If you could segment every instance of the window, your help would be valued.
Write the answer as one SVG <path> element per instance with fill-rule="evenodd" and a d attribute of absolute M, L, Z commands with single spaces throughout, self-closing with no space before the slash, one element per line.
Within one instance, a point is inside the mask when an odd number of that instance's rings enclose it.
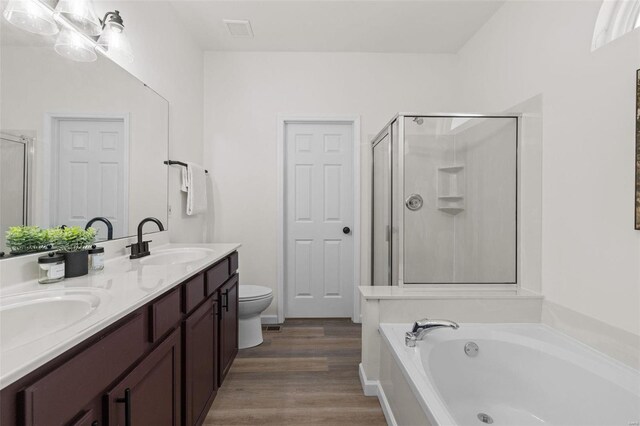
<path fill-rule="evenodd" d="M 640 26 L 640 0 L 604 0 L 597 19 L 592 44 L 592 51 L 597 49 L 610 42 L 622 36 Z"/>

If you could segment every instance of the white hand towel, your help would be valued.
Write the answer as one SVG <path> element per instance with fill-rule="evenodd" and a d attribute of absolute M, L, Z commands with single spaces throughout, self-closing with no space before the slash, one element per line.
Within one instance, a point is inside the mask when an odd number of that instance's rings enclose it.
<path fill-rule="evenodd" d="M 204 168 L 196 164 L 191 163 L 187 163 L 186 173 L 187 175 L 186 183 L 187 189 L 187 199 L 186 214 L 190 216 L 205 213 L 207 210 L 206 173 Z"/>
<path fill-rule="evenodd" d="M 188 168 L 186 167 L 181 167 L 181 188 L 180 188 L 182 192 L 188 192 L 188 180 L 189 182 L 188 173 Z"/>

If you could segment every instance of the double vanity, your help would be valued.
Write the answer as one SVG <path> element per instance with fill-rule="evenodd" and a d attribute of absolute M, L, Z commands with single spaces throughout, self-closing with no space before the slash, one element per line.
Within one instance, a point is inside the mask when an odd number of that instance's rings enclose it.
<path fill-rule="evenodd" d="M 100 53 L 93 63 L 77 63 L 56 53 L 52 38 L 26 31 L 1 18 L 0 29 L 5 40 L 0 53 L 0 84 L 3 94 L 0 106 L 0 168 L 2 172 L 0 230 L 0 425 L 188 425 L 201 424 L 238 350 L 238 244 L 168 245 L 169 235 L 163 229 L 183 220 L 177 213 L 171 221 L 168 212 L 186 208 L 181 186 L 182 171 L 169 158 L 170 141 L 175 154 L 185 153 L 182 140 L 169 140 L 169 102 L 149 86 Z M 13 255 L 41 250 L 49 244 L 47 239 L 26 240 L 36 249 L 15 250 L 6 236 L 11 227 L 59 228 L 64 227 L 93 227 L 105 260 L 104 270 L 50 284 L 38 284 L 38 257 L 47 254 Z M 184 239 L 198 239 L 208 214 L 183 223 L 193 236 L 179 235 Z M 150 220 L 157 223 L 161 232 L 154 233 L 151 249 L 143 239 L 142 224 Z M 43 262 L 42 270 L 49 271 L 51 262 Z M 131 254 L 124 248 L 131 243 Z"/>
<path fill-rule="evenodd" d="M 202 423 L 238 351 L 238 244 L 169 245 L 153 248 L 151 256 L 132 260 L 127 256 L 116 257 L 107 261 L 103 272 L 64 281 L 58 284 L 40 285 L 35 280 L 3 288 L 0 294 L 1 353 L 0 378 L 0 424 L 5 425 L 31 425 L 62 424 L 95 426 L 102 425 L 192 425 Z"/>

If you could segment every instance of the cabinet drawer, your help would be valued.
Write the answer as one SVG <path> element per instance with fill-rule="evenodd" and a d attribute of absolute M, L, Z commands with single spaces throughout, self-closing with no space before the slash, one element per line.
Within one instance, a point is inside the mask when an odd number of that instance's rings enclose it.
<path fill-rule="evenodd" d="M 74 357 L 28 387 L 22 393 L 25 425 L 66 424 L 91 400 L 102 393 L 106 387 L 116 379 L 142 355 L 145 349 L 145 317 L 140 311 L 130 320 L 105 336 Z"/>
<path fill-rule="evenodd" d="M 235 252 L 230 255 L 229 260 L 229 275 L 233 275 L 238 269 L 239 265 L 239 259 L 238 252 Z"/>
<path fill-rule="evenodd" d="M 200 302 L 204 300 L 205 296 L 205 279 L 204 274 L 199 274 L 188 281 L 183 285 L 184 289 L 184 296 L 185 304 L 184 308 L 185 314 L 189 312 L 197 306 Z"/>
<path fill-rule="evenodd" d="M 151 342 L 154 342 L 171 330 L 181 320 L 180 297 L 180 293 L 179 289 L 175 289 L 170 293 L 159 300 L 151 304 L 150 311 L 150 338 Z"/>
<path fill-rule="evenodd" d="M 229 259 L 225 258 L 212 267 L 206 272 L 207 282 L 207 296 L 212 294 L 230 277 L 229 270 Z"/>

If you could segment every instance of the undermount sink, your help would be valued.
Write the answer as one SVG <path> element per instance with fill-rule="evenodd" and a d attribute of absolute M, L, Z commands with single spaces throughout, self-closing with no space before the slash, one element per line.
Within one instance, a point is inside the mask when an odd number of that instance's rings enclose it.
<path fill-rule="evenodd" d="M 66 289 L 34 291 L 0 298 L 0 347 L 5 351 L 30 343 L 65 329 L 92 315 L 106 296 L 97 289 Z"/>
<path fill-rule="evenodd" d="M 144 265 L 174 265 L 194 262 L 203 259 L 212 253 L 212 249 L 200 248 L 177 248 L 175 249 L 159 250 L 140 260 L 140 263 Z"/>

